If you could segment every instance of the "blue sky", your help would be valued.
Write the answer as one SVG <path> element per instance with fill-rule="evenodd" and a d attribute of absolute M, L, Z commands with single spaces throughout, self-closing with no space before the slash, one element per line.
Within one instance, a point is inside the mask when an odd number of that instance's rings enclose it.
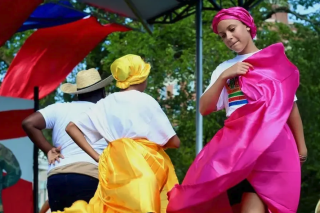
<path fill-rule="evenodd" d="M 315 12 L 318 10 L 320 10 L 320 4 L 318 4 L 314 5 L 314 6 L 307 9 L 306 9 L 303 7 L 302 6 L 298 6 L 297 11 L 300 14 L 307 14 Z M 302 22 L 300 21 L 295 19 L 295 18 L 293 15 L 289 15 L 289 21 L 296 22 Z"/>

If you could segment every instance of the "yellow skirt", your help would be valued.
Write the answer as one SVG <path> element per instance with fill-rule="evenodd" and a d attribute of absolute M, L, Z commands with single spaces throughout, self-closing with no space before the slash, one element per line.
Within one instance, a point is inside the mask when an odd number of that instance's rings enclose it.
<path fill-rule="evenodd" d="M 90 200 L 89 204 L 84 201 L 77 201 L 69 208 L 65 208 L 64 213 L 145 213 L 150 212 L 161 213 L 165 213 L 168 203 L 167 196 L 167 192 L 171 190 L 175 184 L 179 183 L 172 163 L 169 157 L 163 149 L 156 144 L 144 139 L 134 139 L 125 138 L 111 142 L 100 157 L 99 164 L 99 184 L 94 197 Z M 62 213 L 60 211 L 55 213 Z"/>

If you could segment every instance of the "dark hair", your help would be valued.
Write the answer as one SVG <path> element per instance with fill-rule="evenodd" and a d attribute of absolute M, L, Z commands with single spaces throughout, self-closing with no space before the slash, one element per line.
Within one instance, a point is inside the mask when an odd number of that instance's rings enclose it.
<path fill-rule="evenodd" d="M 81 101 L 86 101 L 96 103 L 101 99 L 105 97 L 106 95 L 105 89 L 103 88 L 90 92 L 82 94 L 78 94 L 78 100 Z"/>

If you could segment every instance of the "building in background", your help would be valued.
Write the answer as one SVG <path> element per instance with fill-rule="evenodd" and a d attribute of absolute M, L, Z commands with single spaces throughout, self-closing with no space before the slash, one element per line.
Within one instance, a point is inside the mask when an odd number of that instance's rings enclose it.
<path fill-rule="evenodd" d="M 278 22 L 283 23 L 288 25 L 292 25 L 294 23 L 290 21 L 289 22 L 289 18 L 288 13 L 282 12 L 278 12 L 280 13 L 276 13 L 271 16 L 272 17 L 264 21 L 267 22 L 275 23 Z"/>

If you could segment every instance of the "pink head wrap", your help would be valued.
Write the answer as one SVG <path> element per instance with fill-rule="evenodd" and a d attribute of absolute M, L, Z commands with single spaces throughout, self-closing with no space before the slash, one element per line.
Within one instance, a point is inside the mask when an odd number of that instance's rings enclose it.
<path fill-rule="evenodd" d="M 257 29 L 255 25 L 253 17 L 250 14 L 247 10 L 241 7 L 230 7 L 232 8 L 224 9 L 223 9 L 217 13 L 213 20 L 212 24 L 212 28 L 214 32 L 214 33 L 218 34 L 217 27 L 220 21 L 228 19 L 238 20 L 245 24 L 246 26 L 250 28 L 250 32 L 253 39 L 256 35 Z"/>

